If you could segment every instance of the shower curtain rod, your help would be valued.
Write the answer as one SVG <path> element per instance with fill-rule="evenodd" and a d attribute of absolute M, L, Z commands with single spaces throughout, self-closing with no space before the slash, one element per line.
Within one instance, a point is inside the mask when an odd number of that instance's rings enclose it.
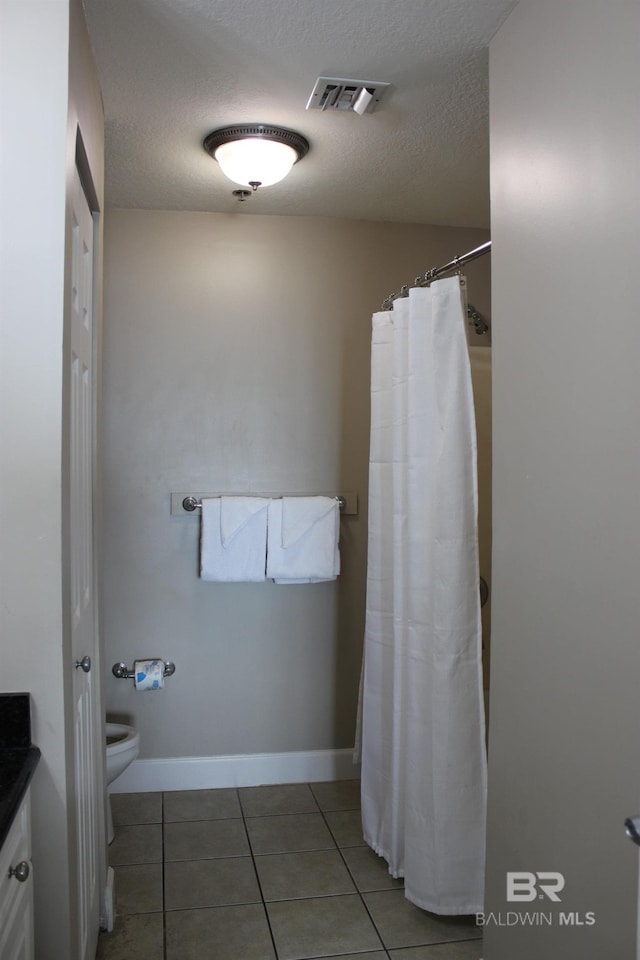
<path fill-rule="evenodd" d="M 491 248 L 491 241 L 488 241 L 483 244 L 461 256 L 456 256 L 448 263 L 440 267 L 435 267 L 428 271 L 422 276 L 415 277 L 413 286 L 427 286 L 433 281 L 448 273 L 455 271 L 466 264 L 483 255 L 490 252 Z M 384 310 L 392 309 L 394 300 L 399 298 L 408 296 L 409 290 L 409 285 L 403 285 L 399 292 L 391 295 L 383 301 L 382 308 Z"/>

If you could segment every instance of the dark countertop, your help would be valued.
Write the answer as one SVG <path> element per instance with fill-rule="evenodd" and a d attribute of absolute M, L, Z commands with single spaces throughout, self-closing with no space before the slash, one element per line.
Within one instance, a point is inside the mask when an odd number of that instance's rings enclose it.
<path fill-rule="evenodd" d="M 31 743 L 30 698 L 29 693 L 0 694 L 0 848 L 4 842 L 28 787 L 40 757 L 40 750 Z"/>

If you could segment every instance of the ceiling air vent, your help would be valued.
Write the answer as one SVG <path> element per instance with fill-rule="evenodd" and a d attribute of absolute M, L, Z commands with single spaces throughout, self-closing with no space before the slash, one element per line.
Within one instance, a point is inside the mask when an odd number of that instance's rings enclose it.
<path fill-rule="evenodd" d="M 369 113 L 376 109 L 382 98 L 386 89 L 391 85 L 387 82 L 322 77 L 317 80 L 305 109 L 313 109 L 337 111 L 354 111 L 359 114 Z"/>

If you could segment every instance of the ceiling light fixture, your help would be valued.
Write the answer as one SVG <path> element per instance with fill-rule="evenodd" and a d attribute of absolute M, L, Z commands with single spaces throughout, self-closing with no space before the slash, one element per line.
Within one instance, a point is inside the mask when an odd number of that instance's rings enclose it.
<path fill-rule="evenodd" d="M 275 126 L 259 124 L 246 124 L 225 127 L 211 132 L 203 142 L 204 148 L 219 164 L 224 174 L 232 181 L 242 186 L 251 186 L 254 191 L 260 186 L 268 186 L 279 182 L 288 174 L 294 164 L 307 154 L 310 143 L 298 132 Z"/>

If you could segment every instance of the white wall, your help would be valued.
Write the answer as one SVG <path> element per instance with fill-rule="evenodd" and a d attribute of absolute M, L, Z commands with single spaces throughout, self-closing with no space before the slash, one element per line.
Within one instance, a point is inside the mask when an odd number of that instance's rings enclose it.
<path fill-rule="evenodd" d="M 623 822 L 640 804 L 638 741 L 640 657 L 640 517 L 637 480 L 640 475 L 637 274 L 640 257 L 640 141 L 638 134 L 640 6 L 633 0 L 522 0 L 494 39 L 490 55 L 493 329 L 493 588 L 487 911 L 552 911 L 553 925 L 486 928 L 484 955 L 489 960 L 600 960 L 604 957 L 635 958 L 638 854 L 624 835 Z M 560 901 L 506 902 L 506 871 L 560 871 L 567 882 Z M 559 926 L 558 910 L 596 913 L 594 926 Z"/>
<path fill-rule="evenodd" d="M 36 952 L 38 960 L 57 960 L 74 955 L 74 851 L 69 712 L 65 692 L 73 677 L 67 638 L 63 625 L 63 367 L 66 215 L 65 184 L 74 169 L 77 125 L 82 127 L 97 192 L 102 190 L 102 115 L 98 88 L 80 2 L 28 0 L 4 0 L 0 6 L 0 139 L 2 146 L 0 173 L 0 460 L 2 550 L 0 554 L 0 690 L 23 690 L 32 693 L 33 739 L 43 753 L 32 784 L 33 861 L 35 890 Z"/>
<path fill-rule="evenodd" d="M 141 758 L 212 756 L 349 748 L 353 745 L 364 614 L 368 464 L 370 319 L 384 297 L 421 272 L 481 243 L 487 237 L 483 231 L 306 218 L 113 210 L 107 212 L 105 244 L 104 456 L 105 600 L 105 664 L 107 713 L 132 718 L 141 733 Z M 169 516 L 170 492 L 277 492 L 358 491 L 360 516 L 342 518 L 342 572 L 338 583 L 288 587 L 265 584 L 210 584 L 198 579 L 198 518 Z M 110 676 L 113 662 L 154 655 L 174 660 L 177 670 L 158 694 L 135 694 L 131 683 Z M 467 271 L 473 303 L 488 315 L 488 261 L 478 260 Z"/>

